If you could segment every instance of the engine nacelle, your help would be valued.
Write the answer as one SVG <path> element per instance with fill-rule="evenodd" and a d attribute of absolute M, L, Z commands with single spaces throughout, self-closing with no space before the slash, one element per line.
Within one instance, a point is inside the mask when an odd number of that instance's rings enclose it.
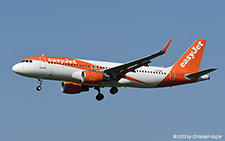
<path fill-rule="evenodd" d="M 205 75 L 198 77 L 198 81 L 197 79 L 198 83 L 200 81 L 202 81 L 210 79 L 210 76 L 209 75 Z"/>
<path fill-rule="evenodd" d="M 61 85 L 61 90 L 63 93 L 72 94 L 77 94 L 84 91 L 89 91 L 89 88 L 87 86 L 83 86 L 83 85 L 71 82 L 62 82 Z"/>
<path fill-rule="evenodd" d="M 102 82 L 104 78 L 103 75 L 103 73 L 102 72 L 90 71 L 77 71 L 72 74 L 72 78 L 80 81 L 84 83 L 97 84 Z"/>
<path fill-rule="evenodd" d="M 83 71 L 81 74 L 81 81 L 85 83 L 90 83 L 94 84 L 101 83 L 103 79 L 103 73 L 99 72 L 91 71 Z"/>

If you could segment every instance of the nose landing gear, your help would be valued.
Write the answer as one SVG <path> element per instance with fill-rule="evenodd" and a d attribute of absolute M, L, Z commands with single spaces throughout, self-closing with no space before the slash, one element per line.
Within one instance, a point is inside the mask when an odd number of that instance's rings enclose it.
<path fill-rule="evenodd" d="M 43 78 L 38 78 L 38 82 L 39 84 L 36 88 L 37 91 L 40 91 L 42 89 L 41 85 L 43 80 L 41 79 Z"/>

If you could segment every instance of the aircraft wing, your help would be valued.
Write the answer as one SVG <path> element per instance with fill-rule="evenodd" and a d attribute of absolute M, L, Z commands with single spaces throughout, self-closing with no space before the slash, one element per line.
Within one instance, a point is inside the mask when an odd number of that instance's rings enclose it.
<path fill-rule="evenodd" d="M 124 77 L 126 73 L 131 72 L 135 72 L 135 68 L 136 69 L 143 66 L 148 66 L 148 64 L 152 61 L 149 61 L 159 56 L 164 54 L 167 50 L 169 46 L 172 41 L 172 38 L 164 47 L 162 50 L 154 54 L 138 59 L 121 65 L 108 69 L 104 70 L 103 72 L 108 75 L 109 75 L 111 79 L 113 79 L 117 81 L 122 77 Z"/>

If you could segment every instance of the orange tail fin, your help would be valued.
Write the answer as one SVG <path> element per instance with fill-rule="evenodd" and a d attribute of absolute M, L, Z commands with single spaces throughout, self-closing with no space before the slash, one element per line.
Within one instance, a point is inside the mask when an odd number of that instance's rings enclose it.
<path fill-rule="evenodd" d="M 198 72 L 199 70 L 202 58 L 206 43 L 206 40 L 201 40 L 199 39 L 195 41 L 190 47 L 176 63 L 174 64 L 173 69 L 177 70 L 177 69 L 182 71 L 191 72 Z"/>

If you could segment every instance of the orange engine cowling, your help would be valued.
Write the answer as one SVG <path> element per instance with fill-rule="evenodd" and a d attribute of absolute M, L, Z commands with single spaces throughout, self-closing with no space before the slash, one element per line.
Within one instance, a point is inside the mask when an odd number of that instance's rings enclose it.
<path fill-rule="evenodd" d="M 91 71 L 82 71 L 81 76 L 81 81 L 85 83 L 90 83 L 94 84 L 101 83 L 103 80 L 103 73 L 99 72 Z"/>
<path fill-rule="evenodd" d="M 61 86 L 61 90 L 63 93 L 72 94 L 77 94 L 83 91 L 89 91 L 89 88 L 87 86 L 83 86 L 83 85 L 71 82 L 64 81 L 66 82 L 62 82 Z"/>

